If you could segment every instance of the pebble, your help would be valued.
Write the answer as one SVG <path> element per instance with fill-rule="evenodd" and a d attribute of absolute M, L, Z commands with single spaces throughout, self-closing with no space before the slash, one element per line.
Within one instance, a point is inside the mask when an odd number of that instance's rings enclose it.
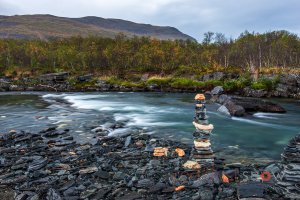
<path fill-rule="evenodd" d="M 88 174 L 93 173 L 99 170 L 98 169 L 97 167 L 90 167 L 88 168 L 82 169 L 78 172 L 81 174 Z"/>

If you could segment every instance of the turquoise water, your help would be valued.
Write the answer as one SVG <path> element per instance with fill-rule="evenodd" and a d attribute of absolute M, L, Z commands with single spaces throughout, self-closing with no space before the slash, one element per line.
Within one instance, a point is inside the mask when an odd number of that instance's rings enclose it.
<path fill-rule="evenodd" d="M 0 96 L 0 132 L 5 132 L 11 129 L 24 130 L 38 130 L 43 128 L 47 125 L 54 124 L 62 128 L 69 128 L 73 131 L 74 135 L 82 141 L 88 141 L 93 138 L 92 127 L 101 125 L 109 120 L 121 121 L 125 123 L 125 129 L 140 128 L 146 133 L 181 141 L 192 144 L 192 133 L 194 130 L 192 123 L 194 112 L 193 98 L 195 94 L 146 93 L 74 93 L 60 94 L 36 93 L 30 94 L 26 93 L 21 95 L 2 93 Z M 272 100 L 279 103 L 287 110 L 287 114 L 275 114 L 257 113 L 241 118 L 230 118 L 222 115 L 217 112 L 218 104 L 212 104 L 207 105 L 209 120 L 215 127 L 212 137 L 212 142 L 213 146 L 216 151 L 230 151 L 232 155 L 250 158 L 266 158 L 279 159 L 284 146 L 290 138 L 300 132 L 300 102 L 295 100 Z"/>

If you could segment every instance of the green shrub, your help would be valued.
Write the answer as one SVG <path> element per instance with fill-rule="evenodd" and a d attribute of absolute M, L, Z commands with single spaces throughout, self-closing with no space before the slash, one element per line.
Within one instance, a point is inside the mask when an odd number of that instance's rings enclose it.
<path fill-rule="evenodd" d="M 67 80 L 67 82 L 70 83 L 68 84 L 72 86 L 77 84 L 77 78 L 75 77 L 69 77 Z"/>
<path fill-rule="evenodd" d="M 156 84 L 159 86 L 164 86 L 169 85 L 169 84 L 171 80 L 171 78 L 169 77 L 163 77 L 155 76 L 150 78 L 146 81 L 146 83 L 147 85 Z"/>
<path fill-rule="evenodd" d="M 218 80 L 208 80 L 204 82 L 203 83 L 204 87 L 207 88 L 211 89 L 216 86 L 220 86 L 223 85 L 222 81 Z"/>
<path fill-rule="evenodd" d="M 252 89 L 259 90 L 261 89 L 266 90 L 266 86 L 261 82 L 259 82 L 255 81 L 257 82 L 253 82 L 251 86 Z"/>
<path fill-rule="evenodd" d="M 276 79 L 262 78 L 252 83 L 251 88 L 257 90 L 262 89 L 267 91 L 271 91 L 272 90 L 276 87 L 277 83 L 278 83 Z"/>
<path fill-rule="evenodd" d="M 227 90 L 234 90 L 239 88 L 239 87 L 238 83 L 239 84 L 237 79 L 233 79 L 231 80 L 225 80 L 223 84 L 224 89 Z"/>
<path fill-rule="evenodd" d="M 203 83 L 198 81 L 186 78 L 173 78 L 171 81 L 170 86 L 176 88 L 194 88 L 203 87 Z"/>
<path fill-rule="evenodd" d="M 106 78 L 105 80 L 108 84 L 113 85 L 120 85 L 122 81 L 116 77 L 113 76 L 113 77 Z"/>
<path fill-rule="evenodd" d="M 202 71 L 202 69 L 203 68 L 194 66 L 188 65 L 180 65 L 173 74 L 174 76 L 178 77 L 182 77 L 183 75 L 186 76 L 196 76 L 194 75 L 200 76 Z"/>
<path fill-rule="evenodd" d="M 135 87 L 143 87 L 144 85 L 144 83 L 139 83 L 127 81 L 124 81 L 120 83 L 121 86 L 128 87 L 128 88 Z"/>

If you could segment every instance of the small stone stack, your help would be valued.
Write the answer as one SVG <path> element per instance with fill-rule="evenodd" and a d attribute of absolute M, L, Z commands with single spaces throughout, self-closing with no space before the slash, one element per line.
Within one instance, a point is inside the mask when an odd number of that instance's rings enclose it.
<path fill-rule="evenodd" d="M 206 112 L 205 100 L 205 96 L 202 94 L 197 94 L 195 97 L 195 115 L 193 123 L 194 127 L 195 125 L 196 130 L 193 134 L 194 140 L 194 145 L 195 145 L 191 153 L 191 159 L 195 161 L 200 164 L 202 170 L 203 169 L 212 169 L 214 166 L 214 154 L 212 148 L 211 150 L 210 135 L 213 129 L 213 125 L 208 123 Z"/>
<path fill-rule="evenodd" d="M 290 140 L 289 144 L 285 147 L 284 152 L 281 154 L 283 167 L 278 177 L 279 181 L 278 179 L 277 185 L 281 187 L 284 194 L 286 198 L 293 199 L 299 199 L 300 197 L 300 134 Z"/>

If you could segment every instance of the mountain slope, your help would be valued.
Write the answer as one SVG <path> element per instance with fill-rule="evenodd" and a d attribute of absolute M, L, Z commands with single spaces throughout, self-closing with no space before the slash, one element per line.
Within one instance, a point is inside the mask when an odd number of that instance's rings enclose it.
<path fill-rule="evenodd" d="M 164 40 L 168 39 L 175 40 L 173 39 L 196 40 L 173 27 L 164 26 L 155 26 L 148 24 L 140 24 L 128 21 L 117 19 L 106 19 L 98 17 L 68 18 L 49 15 L 17 15 L 15 16 L 0 16 L 0 38 L 10 38 L 33 39 L 39 39 L 46 40 L 50 38 L 62 38 L 80 35 L 84 37 L 89 36 L 114 37 L 121 32 L 130 37 L 134 35 L 141 36 L 147 36 Z"/>

